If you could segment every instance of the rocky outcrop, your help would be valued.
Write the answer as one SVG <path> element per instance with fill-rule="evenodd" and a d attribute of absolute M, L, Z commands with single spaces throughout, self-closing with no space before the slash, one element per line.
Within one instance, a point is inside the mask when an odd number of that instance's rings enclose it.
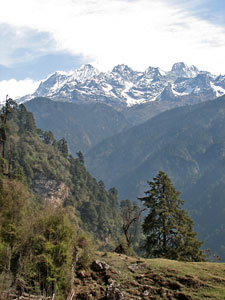
<path fill-rule="evenodd" d="M 55 180 L 54 179 L 50 180 L 44 176 L 40 176 L 40 175 L 35 179 L 33 181 L 32 186 L 32 190 L 37 194 L 43 198 L 45 200 L 56 205 L 58 205 L 62 203 L 69 197 L 70 191 L 69 187 L 64 183 L 63 182 L 59 183 Z"/>
<path fill-rule="evenodd" d="M 108 270 L 109 269 L 109 265 L 102 261 L 97 260 L 93 261 L 93 262 L 91 266 L 92 269 L 97 272 L 104 271 Z"/>
<path fill-rule="evenodd" d="M 110 284 L 108 288 L 107 287 L 106 299 L 111 300 L 120 300 L 124 299 L 124 296 L 120 289 L 120 285 L 115 282 L 115 281 L 111 279 L 110 281 L 109 279 Z"/>

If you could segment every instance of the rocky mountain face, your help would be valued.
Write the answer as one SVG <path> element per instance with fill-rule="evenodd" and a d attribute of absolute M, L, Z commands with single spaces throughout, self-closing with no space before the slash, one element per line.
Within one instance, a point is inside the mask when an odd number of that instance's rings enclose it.
<path fill-rule="evenodd" d="M 48 97 L 53 100 L 58 101 L 74 102 L 80 104 L 98 102 L 107 104 L 119 110 L 139 104 L 148 103 L 158 101 L 162 102 L 167 101 L 175 103 L 193 104 L 214 98 L 225 94 L 225 76 L 215 76 L 205 71 L 200 71 L 194 66 L 188 66 L 182 62 L 173 64 L 171 71 L 165 72 L 159 68 L 149 67 L 143 72 L 139 72 L 132 69 L 126 65 L 121 65 L 115 66 L 111 72 L 100 72 L 91 65 L 85 65 L 73 72 L 56 72 L 48 77 L 47 79 L 42 81 L 35 93 L 31 95 L 24 96 L 20 101 L 26 101 L 36 97 Z"/>
<path fill-rule="evenodd" d="M 39 178 L 35 178 L 32 183 L 31 187 L 33 192 L 41 197 L 46 201 L 48 201 L 53 204 L 53 205 L 58 206 L 65 202 L 66 200 L 70 195 L 70 190 L 68 186 L 63 182 L 59 183 L 55 180 L 54 179 L 50 179 L 42 174 L 39 174 Z"/>

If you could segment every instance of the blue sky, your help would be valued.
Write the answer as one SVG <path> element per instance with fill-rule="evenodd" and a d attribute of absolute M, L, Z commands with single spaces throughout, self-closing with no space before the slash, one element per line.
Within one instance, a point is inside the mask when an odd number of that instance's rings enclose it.
<path fill-rule="evenodd" d="M 6 93 L 14 97 L 29 93 L 37 87 L 40 80 L 45 78 L 50 74 L 58 70 L 68 71 L 78 68 L 83 64 L 90 63 L 101 70 L 109 70 L 118 64 L 124 63 L 137 70 L 143 70 L 150 66 L 157 66 L 165 70 L 171 69 L 173 63 L 183 61 L 188 64 L 193 64 L 202 70 L 208 70 L 215 74 L 225 74 L 225 1 L 219 0 L 185 0 L 73 0 L 8 0 L 1 4 L 0 17 L 0 97 L 4 97 Z"/>
<path fill-rule="evenodd" d="M 182 6 L 186 9 L 190 11 L 190 13 L 202 19 L 205 19 L 215 24 L 219 24 L 220 25 L 225 26 L 225 4 L 224 0 L 213 0 L 191 1 L 185 0 L 187 1 L 180 0 L 176 0 L 172 2 L 174 3 Z"/>

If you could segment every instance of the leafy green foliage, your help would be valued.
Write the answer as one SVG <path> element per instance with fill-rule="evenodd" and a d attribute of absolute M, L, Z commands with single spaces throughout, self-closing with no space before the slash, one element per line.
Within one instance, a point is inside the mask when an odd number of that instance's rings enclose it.
<path fill-rule="evenodd" d="M 24 186 L 21 182 L 17 181 L 6 180 L 0 179 L 0 208 L 1 206 L 0 216 L 0 271 L 6 271 L 13 272 L 18 262 L 19 256 L 20 245 L 23 238 L 25 222 L 25 216 L 28 211 L 28 202 L 30 195 Z"/>
<path fill-rule="evenodd" d="M 75 231 L 69 219 L 65 209 L 55 208 L 51 206 L 46 208 L 38 217 L 37 215 L 33 224 L 32 231 L 30 231 L 23 248 L 23 257 L 28 257 L 33 259 L 28 260 L 21 266 L 24 270 L 24 266 L 29 269 L 29 277 L 27 279 L 31 286 L 38 288 L 41 291 L 45 290 L 50 295 L 55 292 L 59 293 L 63 291 L 68 291 L 70 287 L 71 267 L 74 258 L 73 256 L 73 252 L 75 241 Z"/>
<path fill-rule="evenodd" d="M 195 231 L 193 233 L 193 221 L 181 207 L 183 205 L 183 201 L 179 199 L 179 192 L 176 191 L 169 178 L 164 172 L 160 171 L 158 175 L 154 178 L 152 182 L 148 182 L 150 189 L 145 192 L 146 196 L 142 198 L 139 198 L 150 211 L 144 220 L 143 227 L 143 231 L 146 235 L 146 239 L 144 245 L 148 257 L 157 257 L 180 260 L 191 261 L 199 261 L 203 260 L 203 255 L 200 249 L 202 243 L 197 240 Z"/>
<path fill-rule="evenodd" d="M 93 239 L 88 233 L 82 232 L 78 234 L 78 235 L 76 238 L 76 243 L 75 254 L 78 259 L 77 258 L 77 262 L 76 269 L 85 269 L 89 267 L 91 262 L 93 261 L 94 253 L 97 248 L 97 244 L 95 243 L 94 243 Z"/>
<path fill-rule="evenodd" d="M 58 297 L 63 296 L 70 287 L 71 265 L 73 261 L 73 251 L 75 243 L 75 224 L 70 220 L 69 215 L 66 209 L 58 208 L 50 204 L 42 206 L 35 204 L 32 194 L 28 192 L 27 187 L 20 181 L 10 179 L 1 179 L 0 198 L 0 204 L 1 208 L 0 217 L 0 274 L 11 275 L 12 280 L 10 284 L 32 292 L 42 293 L 43 290 L 50 295 L 57 291 Z"/>

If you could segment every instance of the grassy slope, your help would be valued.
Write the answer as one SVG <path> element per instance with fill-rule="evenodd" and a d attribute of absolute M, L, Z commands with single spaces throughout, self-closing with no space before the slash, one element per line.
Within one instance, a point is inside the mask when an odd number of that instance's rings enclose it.
<path fill-rule="evenodd" d="M 95 253 L 94 259 L 102 261 L 109 265 L 109 269 L 97 272 L 89 268 L 85 270 L 77 271 L 77 277 L 75 280 L 75 287 L 76 295 L 75 299 L 103 299 L 112 280 L 114 280 L 118 289 L 123 293 L 125 300 L 132 299 L 178 299 L 182 300 L 213 299 L 225 299 L 225 264 L 221 263 L 200 263 L 180 262 L 163 259 L 138 259 L 114 253 L 104 253 Z"/>

